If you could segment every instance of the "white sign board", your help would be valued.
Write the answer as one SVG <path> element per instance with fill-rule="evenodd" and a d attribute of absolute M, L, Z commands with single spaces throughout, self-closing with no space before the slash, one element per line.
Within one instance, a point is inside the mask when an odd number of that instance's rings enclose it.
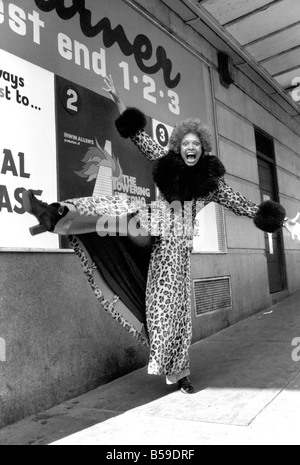
<path fill-rule="evenodd" d="M 22 206 L 21 197 L 22 188 L 36 190 L 43 200 L 53 202 L 57 199 L 56 146 L 55 122 L 54 81 L 53 74 L 4 51 L 0 50 L 0 199 L 0 248 L 58 248 L 58 236 L 48 234 L 32 237 L 27 229 L 37 223 L 34 217 L 24 213 Z"/>

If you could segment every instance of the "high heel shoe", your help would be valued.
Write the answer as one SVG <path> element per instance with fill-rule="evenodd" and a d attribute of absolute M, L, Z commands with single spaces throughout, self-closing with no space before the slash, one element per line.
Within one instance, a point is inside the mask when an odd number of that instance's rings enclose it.
<path fill-rule="evenodd" d="M 61 219 L 62 215 L 59 211 L 61 205 L 57 204 L 50 205 L 46 203 L 41 201 L 35 197 L 32 190 L 28 190 L 28 191 L 24 189 L 22 196 L 23 207 L 26 212 L 31 214 L 35 216 L 39 222 L 39 224 L 30 228 L 30 233 L 34 236 L 48 231 L 51 232 L 53 231 L 58 220 Z"/>
<path fill-rule="evenodd" d="M 47 232 L 48 230 L 45 224 L 40 224 L 29 228 L 30 234 L 33 236 L 41 234 Z"/>
<path fill-rule="evenodd" d="M 178 381 L 178 387 L 180 390 L 182 392 L 186 394 L 190 394 L 194 393 L 194 388 L 189 378 L 187 377 L 185 377 Z"/>

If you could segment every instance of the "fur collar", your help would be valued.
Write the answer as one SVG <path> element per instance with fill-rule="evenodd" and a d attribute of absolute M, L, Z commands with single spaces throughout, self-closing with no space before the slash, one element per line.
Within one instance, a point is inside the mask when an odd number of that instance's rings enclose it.
<path fill-rule="evenodd" d="M 177 200 L 182 202 L 200 198 L 204 198 L 217 189 L 219 178 L 225 175 L 225 168 L 221 161 L 216 157 L 211 155 L 202 155 L 197 164 L 193 167 L 188 167 L 184 162 L 180 154 L 177 154 L 170 150 L 166 155 L 160 158 L 154 162 L 153 173 L 153 178 L 164 197 L 170 203 Z"/>

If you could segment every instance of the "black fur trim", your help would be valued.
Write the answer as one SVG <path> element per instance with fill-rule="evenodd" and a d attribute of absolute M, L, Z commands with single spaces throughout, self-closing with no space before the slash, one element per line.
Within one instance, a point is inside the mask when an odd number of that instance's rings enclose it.
<path fill-rule="evenodd" d="M 219 179 L 225 175 L 225 167 L 217 157 L 209 155 L 202 155 L 197 164 L 193 167 L 187 166 L 180 155 L 170 150 L 166 155 L 160 158 L 154 163 L 153 170 L 153 178 L 164 197 L 169 202 L 178 201 L 182 202 L 205 197 L 212 192 L 218 189 L 218 185 Z"/>
<path fill-rule="evenodd" d="M 146 125 L 146 117 L 141 111 L 136 108 L 130 107 L 125 110 L 117 119 L 115 122 L 115 124 L 120 134 L 123 138 L 127 138 L 135 136 L 139 130 L 143 130 Z"/>
<path fill-rule="evenodd" d="M 261 203 L 258 210 L 255 215 L 253 220 L 256 227 L 266 232 L 273 233 L 280 229 L 286 216 L 286 212 L 284 208 L 279 203 L 269 200 L 268 200 Z"/>

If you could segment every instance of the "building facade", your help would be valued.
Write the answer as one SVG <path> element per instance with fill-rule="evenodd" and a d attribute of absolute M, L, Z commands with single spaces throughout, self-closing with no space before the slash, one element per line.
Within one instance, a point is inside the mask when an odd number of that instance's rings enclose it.
<path fill-rule="evenodd" d="M 0 354 L 0 397 L 2 405 L 0 427 L 52 406 L 147 364 L 147 352 L 98 305 L 84 277 L 78 260 L 67 244 L 50 234 L 32 238 L 27 230 L 34 223 L 22 211 L 21 192 L 23 187 L 34 189 L 48 201 L 97 194 L 124 193 L 147 203 L 155 198 L 155 189 L 148 166 L 128 143 L 118 139 L 113 122 L 118 112 L 103 90 L 105 74 L 112 74 L 126 105 L 139 107 L 149 117 L 147 129 L 162 146 L 166 146 L 174 123 L 188 117 L 198 117 L 210 127 L 214 136 L 214 152 L 226 166 L 226 182 L 256 203 L 269 198 L 280 201 L 291 218 L 299 210 L 300 164 L 300 124 L 293 116 L 295 108 L 286 101 L 271 99 L 276 89 L 262 78 L 255 66 L 244 63 L 243 50 L 232 49 L 222 36 L 216 37 L 197 14 L 195 3 L 154 0 L 116 0 L 86 1 L 84 11 L 75 6 L 62 7 L 61 2 L 37 0 L 0 1 L 0 98 L 2 167 L 0 173 L 1 204 L 0 337 L 2 350 Z M 271 235 L 259 231 L 248 218 L 240 217 L 211 204 L 198 216 L 199 236 L 195 236 L 192 257 L 193 304 L 192 311 L 195 342 L 271 306 L 300 288 L 300 247 L 284 231 Z"/>

